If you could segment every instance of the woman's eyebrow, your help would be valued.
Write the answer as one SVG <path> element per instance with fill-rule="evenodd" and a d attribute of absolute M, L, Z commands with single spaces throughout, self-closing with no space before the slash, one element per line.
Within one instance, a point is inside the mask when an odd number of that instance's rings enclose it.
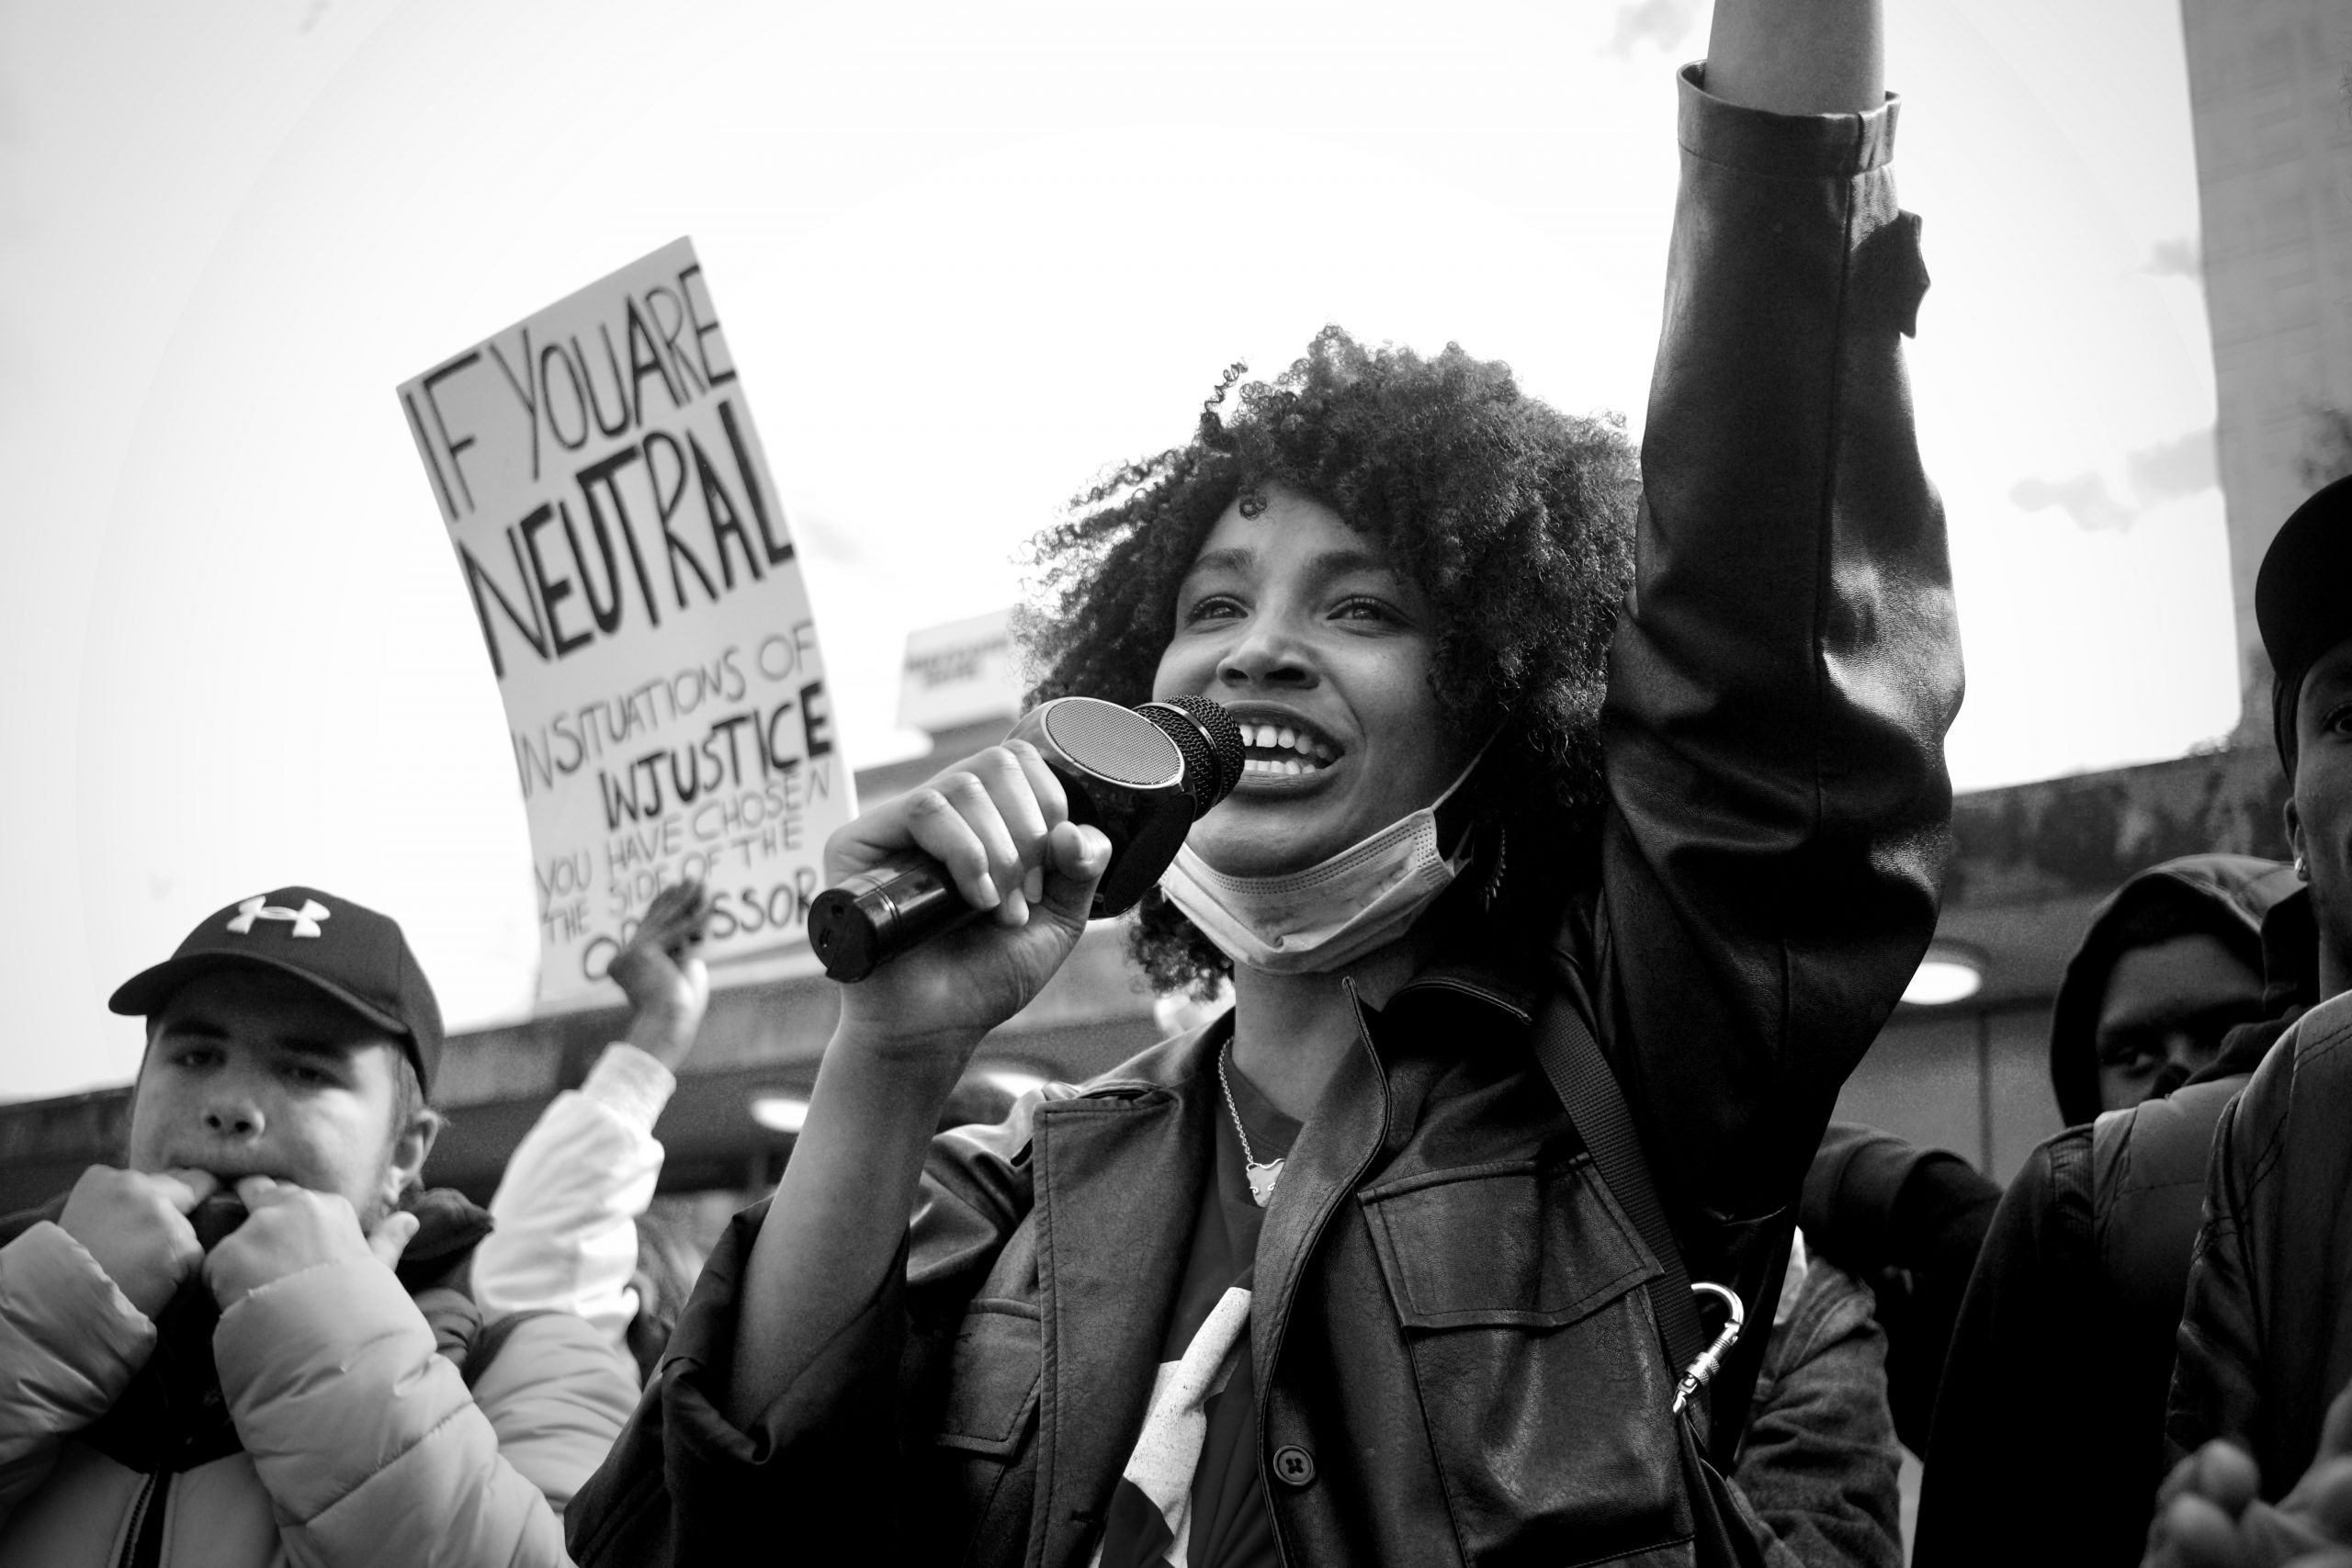
<path fill-rule="evenodd" d="M 1358 549 L 1343 549 L 1319 553 L 1310 563 L 1311 570 L 1318 576 L 1327 579 L 1360 572 L 1392 574 L 1393 570 L 1385 559 L 1373 552 Z"/>
<path fill-rule="evenodd" d="M 1205 551 L 1196 558 L 1186 574 L 1187 578 L 1205 572 L 1229 571 L 1245 575 L 1255 563 L 1255 552 L 1244 547 L 1233 547 L 1211 551 Z"/>

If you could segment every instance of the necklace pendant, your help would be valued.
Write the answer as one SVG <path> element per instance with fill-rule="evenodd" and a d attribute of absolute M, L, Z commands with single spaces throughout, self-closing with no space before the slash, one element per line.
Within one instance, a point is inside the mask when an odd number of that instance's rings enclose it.
<path fill-rule="evenodd" d="M 1269 1205 L 1283 1168 L 1283 1159 L 1262 1163 L 1245 1161 L 1245 1172 L 1252 1198 L 1257 1206 L 1263 1208 Z"/>

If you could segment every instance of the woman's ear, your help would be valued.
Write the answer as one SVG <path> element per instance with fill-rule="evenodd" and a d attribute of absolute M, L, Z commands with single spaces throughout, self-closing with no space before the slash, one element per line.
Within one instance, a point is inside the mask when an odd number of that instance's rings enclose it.
<path fill-rule="evenodd" d="M 2299 875 L 2303 875 L 2307 861 L 2297 806 L 2290 794 L 2284 805 L 2282 814 L 2286 835 L 2291 856 Z"/>

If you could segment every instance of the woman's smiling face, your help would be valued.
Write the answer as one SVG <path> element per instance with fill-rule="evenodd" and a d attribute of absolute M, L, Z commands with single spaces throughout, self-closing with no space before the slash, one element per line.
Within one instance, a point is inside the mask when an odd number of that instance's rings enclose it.
<path fill-rule="evenodd" d="M 1180 588 L 1173 632 L 1154 677 L 1154 698 L 1201 695 L 1226 705 L 1242 728 L 1250 762 L 1235 792 L 1193 827 L 1188 842 L 1211 866 L 1233 875 L 1270 875 L 1310 867 L 1431 802 L 1459 775 L 1469 758 L 1431 684 L 1434 637 L 1426 600 L 1329 506 L 1287 489 L 1269 486 L 1257 516 L 1245 516 L 1238 502 L 1224 512 Z"/>

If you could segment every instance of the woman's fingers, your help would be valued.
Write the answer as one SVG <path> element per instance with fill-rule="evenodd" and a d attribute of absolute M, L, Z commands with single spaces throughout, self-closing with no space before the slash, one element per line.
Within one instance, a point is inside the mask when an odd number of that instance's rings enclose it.
<path fill-rule="evenodd" d="M 1037 858 L 1027 865 L 1022 890 L 1029 902 L 1035 903 L 1044 897 L 1047 858 L 1045 835 L 1069 818 L 1067 794 L 1062 783 L 1034 745 L 1024 740 L 1011 740 L 1005 748 L 1019 763 L 1036 807 L 1041 829 Z"/>
<path fill-rule="evenodd" d="M 1106 870 L 1110 857 L 1110 841 L 1098 829 L 1064 820 L 1054 827 L 1048 834 L 1040 907 L 1073 929 L 1082 930 L 1090 914 L 1094 889 Z"/>
<path fill-rule="evenodd" d="M 996 910 L 1001 923 L 1016 928 L 1025 922 L 1032 896 L 1043 894 L 1046 836 L 1054 824 L 1067 818 L 1067 804 L 1057 782 L 1028 746 L 1017 743 L 984 751 L 940 775 L 908 798 L 906 822 L 915 845 L 939 862 L 975 908 Z"/>

